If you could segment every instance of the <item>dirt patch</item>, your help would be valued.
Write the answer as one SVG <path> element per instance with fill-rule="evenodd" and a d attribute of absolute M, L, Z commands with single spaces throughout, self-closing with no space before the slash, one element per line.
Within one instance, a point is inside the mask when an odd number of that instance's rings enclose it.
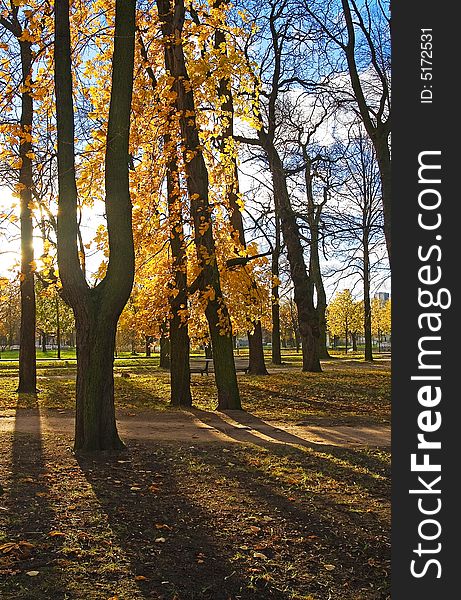
<path fill-rule="evenodd" d="M 222 413 L 192 409 L 185 411 L 166 411 L 121 412 L 118 416 L 118 427 L 122 438 L 129 439 L 204 442 L 249 442 L 259 444 L 264 442 L 290 445 L 325 444 L 345 447 L 364 446 L 378 446 L 385 447 L 390 445 L 390 426 L 364 426 L 360 427 L 344 426 L 316 426 L 305 423 L 291 424 L 263 420 L 249 413 L 238 411 L 229 411 Z M 72 434 L 74 427 L 74 415 L 70 410 L 16 409 L 3 411 L 0 420 L 0 432 L 45 433 Z"/>

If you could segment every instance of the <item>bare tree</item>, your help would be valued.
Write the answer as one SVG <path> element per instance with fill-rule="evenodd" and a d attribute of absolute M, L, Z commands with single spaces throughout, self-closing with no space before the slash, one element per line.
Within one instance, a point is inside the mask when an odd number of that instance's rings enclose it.
<path fill-rule="evenodd" d="M 341 103 L 347 107 L 354 106 L 373 145 L 381 179 L 384 229 L 389 260 L 391 262 L 391 160 L 390 143 L 391 121 L 390 66 L 390 24 L 389 3 L 370 0 L 342 0 L 338 2 L 325 2 L 318 0 L 299 0 L 300 10 L 311 17 L 312 22 L 323 38 L 325 68 L 330 68 L 333 58 L 339 55 L 339 60 L 335 62 L 336 74 L 329 73 L 330 87 Z M 341 74 L 345 70 L 349 75 L 351 94 L 341 83 Z"/>
<path fill-rule="evenodd" d="M 259 92 L 263 102 L 256 104 L 256 89 L 253 97 L 255 116 L 259 121 L 256 137 L 245 135 L 236 136 L 237 141 L 262 148 L 266 156 L 272 179 L 275 207 L 280 220 L 280 226 L 286 248 L 294 290 L 294 299 L 298 313 L 299 328 L 302 341 L 303 363 L 303 371 L 321 371 L 318 350 L 318 340 L 319 334 L 318 317 L 314 304 L 314 285 L 307 268 L 296 215 L 291 202 L 284 160 L 283 148 L 279 144 L 279 136 L 283 121 L 279 107 L 282 97 L 288 90 L 286 81 L 291 80 L 294 67 L 287 59 L 293 46 L 294 15 L 289 12 L 288 1 L 272 0 L 268 4 L 257 2 L 251 5 L 253 21 L 258 21 L 259 33 L 252 41 L 254 49 L 261 54 L 258 58 L 261 69 L 256 78 L 261 76 L 262 88 Z M 252 60 L 251 44 L 246 48 L 249 64 Z"/>
<path fill-rule="evenodd" d="M 371 323 L 371 291 L 372 285 L 386 278 L 388 274 L 387 262 L 385 258 L 383 227 L 383 214 L 381 198 L 381 180 L 373 145 L 359 125 L 351 130 L 351 139 L 348 146 L 344 148 L 344 161 L 338 165 L 340 181 L 333 197 L 336 201 L 336 206 L 329 209 L 329 227 L 334 237 L 333 246 L 342 262 L 342 266 L 334 269 L 332 274 L 337 281 L 357 276 L 363 288 L 363 301 L 364 313 L 363 317 L 365 340 L 365 360 L 373 361 Z"/>

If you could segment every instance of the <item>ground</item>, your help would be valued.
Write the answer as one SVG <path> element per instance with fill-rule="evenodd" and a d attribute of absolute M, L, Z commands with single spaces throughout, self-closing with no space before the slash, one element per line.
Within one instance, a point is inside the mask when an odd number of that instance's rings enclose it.
<path fill-rule="evenodd" d="M 1 439 L 0 553 L 1 597 L 7 599 L 135 600 L 140 599 L 189 600 L 202 599 L 385 600 L 389 595 L 389 365 L 385 360 L 371 366 L 357 359 L 325 362 L 323 374 L 302 374 L 292 366 L 273 371 L 269 378 L 238 375 L 246 413 L 216 414 L 213 378 L 197 375 L 192 382 L 197 409 L 185 413 L 167 408 L 168 375 L 145 365 L 120 364 L 116 373 L 118 413 L 128 450 L 118 455 L 77 457 L 71 452 L 72 436 L 68 426 L 72 401 L 72 365 L 58 369 L 42 365 L 39 398 L 16 398 L 13 387 L 17 381 L 8 365 L 0 371 Z M 359 437 L 367 430 L 379 437 Z"/>

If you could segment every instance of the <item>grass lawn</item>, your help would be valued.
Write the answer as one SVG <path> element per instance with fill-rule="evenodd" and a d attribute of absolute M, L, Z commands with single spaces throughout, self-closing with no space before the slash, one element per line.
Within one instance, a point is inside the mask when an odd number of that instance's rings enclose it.
<path fill-rule="evenodd" d="M 390 424 L 390 367 L 388 362 L 371 364 L 348 357 L 324 362 L 322 374 L 303 373 L 297 368 L 272 368 L 270 377 L 238 374 L 243 407 L 260 418 L 289 422 L 304 422 L 308 424 L 331 425 L 347 424 L 351 425 Z M 122 359 L 115 364 L 116 407 L 120 409 L 169 410 L 169 374 L 156 366 L 156 359 L 140 359 Z M 38 372 L 40 393 L 38 399 L 40 408 L 55 408 L 70 409 L 74 407 L 75 375 L 75 364 L 68 361 L 49 361 L 40 364 Z M 195 405 L 202 410 L 213 410 L 217 404 L 217 397 L 213 374 L 205 377 L 195 373 L 192 377 L 192 389 Z M 0 408 L 15 408 L 17 400 L 14 392 L 17 385 L 17 365 L 7 362 L 0 365 Z M 33 397 L 31 406 L 36 404 Z"/>
<path fill-rule="evenodd" d="M 3 493 L 0 497 L 0 598 L 7 600 L 201 600 L 389 600 L 390 516 L 390 457 L 387 449 L 342 448 L 323 445 L 290 446 L 263 441 L 252 443 L 130 441 L 128 450 L 115 456 L 77 457 L 71 451 L 72 438 L 61 435 L 13 433 L 0 435 L 0 470 Z M 269 377 L 238 376 L 245 408 L 260 418 L 314 424 L 389 424 L 389 364 L 368 365 L 356 357 L 325 362 L 323 374 L 304 374 L 292 368 L 273 369 Z M 149 363 L 129 361 L 116 365 L 116 400 L 119 410 L 173 410 L 168 407 L 168 374 Z M 42 409 L 72 408 L 75 368 L 72 364 L 53 367 L 51 362 L 40 367 L 38 404 Z M 0 408 L 17 407 L 17 376 L 14 367 L 3 364 L 0 370 Z M 196 407 L 208 410 L 217 405 L 213 377 L 194 375 L 192 385 Z M 21 398 L 21 406 L 37 406 L 35 399 Z"/>

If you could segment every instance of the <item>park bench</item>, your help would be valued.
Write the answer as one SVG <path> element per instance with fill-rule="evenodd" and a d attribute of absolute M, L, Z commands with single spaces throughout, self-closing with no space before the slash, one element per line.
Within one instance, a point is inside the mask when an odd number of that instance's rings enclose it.
<path fill-rule="evenodd" d="M 190 373 L 199 373 L 202 375 L 206 374 L 207 375 L 214 372 L 213 359 L 201 357 L 197 358 L 190 358 Z M 235 364 L 236 371 L 242 371 L 247 373 L 249 368 L 249 364 L 248 359 L 245 359 L 236 357 L 234 360 Z"/>

